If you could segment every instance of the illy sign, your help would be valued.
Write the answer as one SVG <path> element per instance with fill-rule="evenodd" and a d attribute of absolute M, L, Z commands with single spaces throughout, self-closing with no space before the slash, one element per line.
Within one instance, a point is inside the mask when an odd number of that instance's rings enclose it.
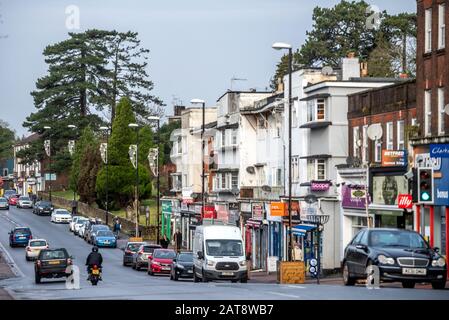
<path fill-rule="evenodd" d="M 398 207 L 401 209 L 409 209 L 413 208 L 412 195 L 406 194 L 402 194 L 398 196 Z"/>

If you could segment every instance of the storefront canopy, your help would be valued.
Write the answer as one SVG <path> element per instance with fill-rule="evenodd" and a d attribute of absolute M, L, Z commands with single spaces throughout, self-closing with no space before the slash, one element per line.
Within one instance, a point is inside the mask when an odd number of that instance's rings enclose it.
<path fill-rule="evenodd" d="M 306 233 L 316 228 L 316 225 L 308 224 L 301 224 L 294 226 L 292 229 L 293 234 L 301 236 L 305 236 Z"/>

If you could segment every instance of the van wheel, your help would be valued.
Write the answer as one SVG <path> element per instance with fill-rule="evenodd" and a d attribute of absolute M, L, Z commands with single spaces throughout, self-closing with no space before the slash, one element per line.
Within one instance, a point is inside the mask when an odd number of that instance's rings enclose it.
<path fill-rule="evenodd" d="M 207 283 L 209 281 L 205 275 L 203 270 L 202 275 L 202 282 Z"/>

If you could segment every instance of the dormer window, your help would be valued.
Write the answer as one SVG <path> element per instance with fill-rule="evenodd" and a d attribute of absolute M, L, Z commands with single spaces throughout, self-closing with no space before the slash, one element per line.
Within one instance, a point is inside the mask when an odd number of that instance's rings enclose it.
<path fill-rule="evenodd" d="M 326 120 L 326 100 L 324 99 L 314 99 L 316 100 L 312 100 L 308 101 L 307 106 L 307 121 L 309 122 L 324 121 Z"/>

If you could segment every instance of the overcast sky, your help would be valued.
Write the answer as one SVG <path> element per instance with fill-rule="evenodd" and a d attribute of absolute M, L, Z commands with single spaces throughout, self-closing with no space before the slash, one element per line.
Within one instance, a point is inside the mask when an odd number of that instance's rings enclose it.
<path fill-rule="evenodd" d="M 25 117 L 35 110 L 30 92 L 34 90 L 36 79 L 46 74 L 47 67 L 43 59 L 42 52 L 45 46 L 65 39 L 69 31 L 66 27 L 66 6 L 77 5 L 80 10 L 80 32 L 91 28 L 138 32 L 143 46 L 150 49 L 149 73 L 155 85 L 154 93 L 165 101 L 167 115 L 172 114 L 174 97 L 186 104 L 193 98 L 205 99 L 208 105 L 214 105 L 217 98 L 230 88 L 232 76 L 248 80 L 234 82 L 233 89 L 256 88 L 260 90 L 267 88 L 281 53 L 270 48 L 273 42 L 280 41 L 292 43 L 296 49 L 304 42 L 306 31 L 311 29 L 313 7 L 318 6 L 332 6 L 340 1 L 333 0 L 129 0 L 0 0 L 0 12 L 3 22 L 0 26 L 0 36 L 7 34 L 7 38 L 0 39 L 0 119 L 6 120 L 20 136 L 28 134 L 22 126 Z M 392 13 L 416 11 L 416 0 L 369 0 L 368 2 Z"/>

